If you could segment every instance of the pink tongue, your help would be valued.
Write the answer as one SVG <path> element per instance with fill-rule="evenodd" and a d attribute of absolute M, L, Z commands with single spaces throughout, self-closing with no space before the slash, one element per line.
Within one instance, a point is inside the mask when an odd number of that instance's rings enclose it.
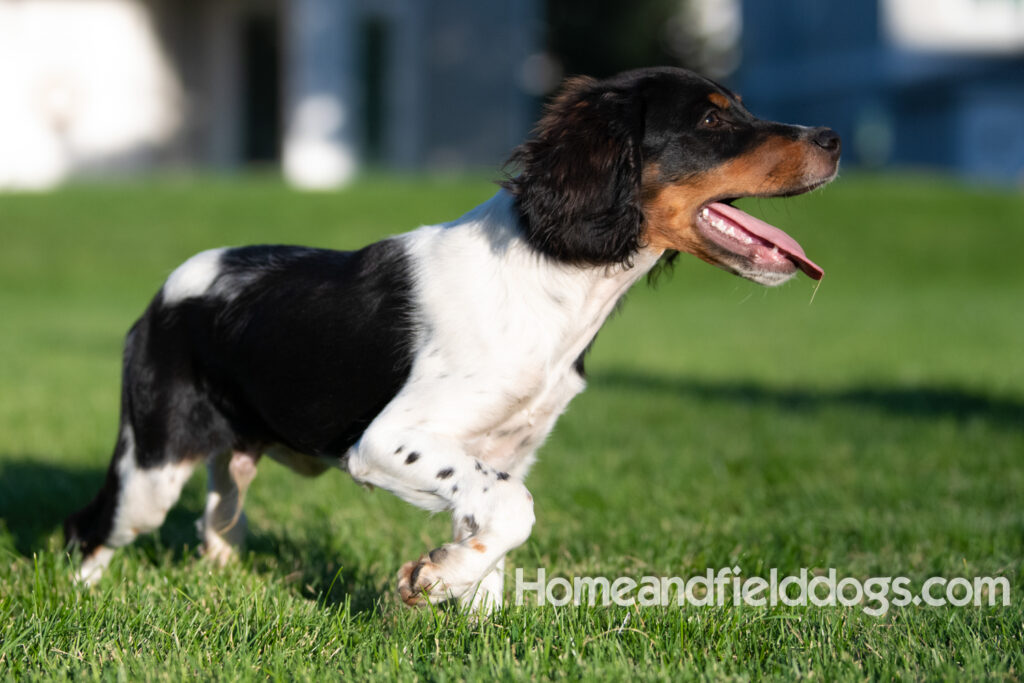
<path fill-rule="evenodd" d="M 777 247 L 791 258 L 801 270 L 813 279 L 820 280 L 824 274 L 824 270 L 807 258 L 801 246 L 791 237 L 783 231 L 730 205 L 716 202 L 707 206 L 710 210 L 730 220 L 751 234 Z"/>

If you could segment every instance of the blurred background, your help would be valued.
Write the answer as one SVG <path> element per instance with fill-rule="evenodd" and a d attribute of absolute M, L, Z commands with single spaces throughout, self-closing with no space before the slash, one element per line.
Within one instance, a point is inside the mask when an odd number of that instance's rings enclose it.
<path fill-rule="evenodd" d="M 740 91 L 752 110 L 763 117 L 836 127 L 846 141 L 845 163 L 873 167 L 896 165 L 942 169 L 967 178 L 1018 186 L 1024 179 L 1024 0 L 773 0 L 237 0 L 0 0 L 0 188 L 49 188 L 69 178 L 125 175 L 150 170 L 233 170 L 256 166 L 279 168 L 292 185 L 313 188 L 340 187 L 362 168 L 421 170 L 494 168 L 529 131 L 542 103 L 564 76 L 578 73 L 603 76 L 631 67 L 670 63 L 698 69 Z"/>
<path fill-rule="evenodd" d="M 0 0 L 0 329 L 0 680 L 61 680 L 111 671 L 128 680 L 186 679 L 214 669 L 226 679 L 279 678 L 630 679 L 750 678 L 1019 680 L 1024 667 L 1024 307 L 1024 0 Z M 393 570 L 450 533 L 450 524 L 383 493 L 368 495 L 346 476 L 302 480 L 268 464 L 249 492 L 250 548 L 241 566 L 213 578 L 193 560 L 206 475 L 193 478 L 162 530 L 121 553 L 100 590 L 79 591 L 62 551 L 61 521 L 102 485 L 116 431 L 123 336 L 169 273 L 199 250 L 227 245 L 290 243 L 349 250 L 419 225 L 448 221 L 493 195 L 499 165 L 523 138 L 564 76 L 601 75 L 652 64 L 689 65 L 740 91 L 752 112 L 775 120 L 835 127 L 844 138 L 843 176 L 824 191 L 786 200 L 745 198 L 738 204 L 791 232 L 828 274 L 770 291 L 684 256 L 656 287 L 635 286 L 624 311 L 605 324 L 587 361 L 589 387 L 559 421 L 530 476 L 539 524 L 508 567 L 548 567 L 549 576 L 696 576 L 710 567 L 741 567 L 745 577 L 832 567 L 852 577 L 1007 576 L 1014 588 L 1011 608 L 894 610 L 882 621 L 850 609 L 716 609 L 532 612 L 487 629 L 452 620 L 455 609 L 417 614 L 396 608 Z"/>

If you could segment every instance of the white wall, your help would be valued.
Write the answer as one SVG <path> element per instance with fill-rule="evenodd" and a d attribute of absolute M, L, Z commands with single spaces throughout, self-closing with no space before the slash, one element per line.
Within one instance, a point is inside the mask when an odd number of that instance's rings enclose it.
<path fill-rule="evenodd" d="M 1021 54 L 1024 50 L 1024 3 L 1019 0 L 881 0 L 884 25 L 891 39 L 900 47 L 945 52 L 960 52 L 978 54 Z"/>
<path fill-rule="evenodd" d="M 133 0 L 0 0 L 0 188 L 43 189 L 58 183 L 71 172 L 100 168 L 128 168 L 145 163 L 173 138 L 182 123 L 182 92 L 161 48 L 145 8 Z"/>

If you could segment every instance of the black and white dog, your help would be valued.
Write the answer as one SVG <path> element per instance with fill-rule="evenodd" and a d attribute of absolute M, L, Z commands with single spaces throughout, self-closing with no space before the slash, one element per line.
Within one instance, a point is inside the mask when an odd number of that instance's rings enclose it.
<path fill-rule="evenodd" d="M 218 563 L 229 559 L 244 536 L 243 498 L 262 454 L 310 476 L 335 466 L 362 483 L 381 487 L 424 509 L 452 511 L 454 539 L 400 568 L 399 593 L 408 604 L 454 597 L 476 610 L 501 604 L 504 555 L 527 540 L 535 520 L 531 495 L 522 483 L 539 447 L 572 397 L 584 389 L 583 356 L 620 297 L 661 259 L 683 251 L 758 283 L 777 286 L 800 270 L 817 279 L 823 275 L 791 237 L 728 204 L 738 197 L 795 195 L 828 183 L 837 172 L 841 141 L 832 130 L 770 123 L 751 116 L 734 93 L 691 72 L 670 67 L 630 71 L 608 80 L 570 79 L 541 120 L 535 136 L 515 151 L 511 160 L 520 170 L 489 200 L 451 223 L 427 226 L 350 253 L 280 245 L 202 251 L 175 270 L 126 338 L 118 441 L 101 492 L 65 524 L 66 538 L 82 548 L 81 580 L 95 581 L 117 548 L 160 526 L 196 464 L 207 462 L 210 490 L 201 525 L 205 554 Z"/>

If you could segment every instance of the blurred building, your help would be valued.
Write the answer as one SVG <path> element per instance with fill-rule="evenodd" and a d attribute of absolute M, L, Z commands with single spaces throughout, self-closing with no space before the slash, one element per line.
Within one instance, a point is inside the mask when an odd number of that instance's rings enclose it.
<path fill-rule="evenodd" d="M 346 181 L 357 167 L 369 164 L 402 169 L 493 167 L 526 135 L 537 112 L 539 97 L 549 91 L 560 73 L 559 57 L 544 54 L 545 7 L 585 19 L 587 3 L 552 0 L 0 0 L 0 187 L 49 187 L 68 177 L 163 168 L 236 168 L 251 164 L 279 165 L 292 182 L 303 187 L 333 187 Z M 610 16 L 648 17 L 630 30 L 581 31 L 586 22 L 556 22 L 551 30 L 583 34 L 599 55 L 651 53 L 611 47 L 661 41 L 666 53 L 738 88 L 756 113 L 774 119 L 834 126 L 845 138 L 845 163 L 917 165 L 950 169 L 969 177 L 1017 182 L 1024 178 L 1024 0 L 646 0 Z M 650 18 L 675 1 L 678 10 L 665 26 Z"/>
<path fill-rule="evenodd" d="M 829 125 L 839 130 L 845 142 L 844 159 L 873 167 L 891 163 L 950 169 L 970 178 L 1008 182 L 1024 182 L 1024 3 L 1020 0 L 877 0 L 865 2 L 825 2 L 821 0 L 743 0 L 742 65 L 734 81 L 755 113 L 780 120 Z"/>
<path fill-rule="evenodd" d="M 490 166 L 500 163 L 528 131 L 536 111 L 536 59 L 542 27 L 539 0 L 99 0 L 0 0 L 0 187 L 48 187 L 69 176 L 162 167 L 235 167 L 252 162 L 281 163 L 289 180 L 303 187 L 330 187 L 344 182 L 361 162 L 400 168 Z"/>

